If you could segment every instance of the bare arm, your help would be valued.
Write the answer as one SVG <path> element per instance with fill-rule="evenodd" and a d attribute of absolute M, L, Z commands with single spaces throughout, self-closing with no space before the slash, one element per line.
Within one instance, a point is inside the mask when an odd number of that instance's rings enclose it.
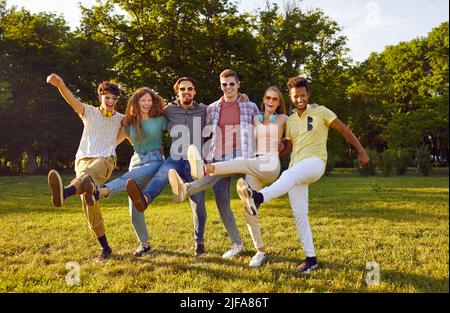
<path fill-rule="evenodd" d="M 128 139 L 131 144 L 133 144 L 131 139 L 126 132 L 124 126 L 122 126 L 119 130 L 119 132 L 116 139 L 116 145 L 118 145 L 126 139 Z"/>
<path fill-rule="evenodd" d="M 291 140 L 289 140 L 283 139 L 284 143 L 284 148 L 281 152 L 280 150 L 279 156 L 281 157 L 288 154 L 292 152 L 293 145 Z"/>
<path fill-rule="evenodd" d="M 369 158 L 365 150 L 362 146 L 358 139 L 350 129 L 341 121 L 337 118 L 332 122 L 331 121 L 330 127 L 335 129 L 336 130 L 355 148 L 359 155 L 359 161 L 361 168 L 369 163 Z"/>
<path fill-rule="evenodd" d="M 280 119 L 279 123 L 277 123 L 278 127 L 278 137 L 279 141 L 278 147 L 278 151 L 281 157 L 281 153 L 285 150 L 287 141 L 285 138 L 286 123 L 288 118 L 288 116 L 284 114 L 281 115 L 281 116 L 276 119 Z M 292 146 L 290 148 L 292 151 Z"/>
<path fill-rule="evenodd" d="M 84 116 L 84 106 L 73 94 L 67 87 L 61 77 L 56 74 L 52 74 L 47 77 L 47 82 L 57 88 L 63 97 L 68 103 L 80 116 Z"/>

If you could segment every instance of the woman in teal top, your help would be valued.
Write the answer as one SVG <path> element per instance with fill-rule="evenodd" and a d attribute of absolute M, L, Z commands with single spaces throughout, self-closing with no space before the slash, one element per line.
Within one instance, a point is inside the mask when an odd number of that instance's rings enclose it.
<path fill-rule="evenodd" d="M 108 197 L 117 192 L 126 190 L 125 184 L 128 179 L 132 178 L 136 180 L 141 186 L 146 184 L 154 175 L 163 163 L 164 157 L 160 149 L 162 142 L 162 132 L 166 127 L 167 119 L 162 115 L 164 100 L 151 89 L 147 87 L 143 87 L 136 90 L 131 97 L 127 105 L 126 116 L 122 122 L 122 126 L 117 139 L 117 145 L 127 138 L 133 146 L 135 151 L 130 161 L 129 171 L 120 177 L 113 180 L 102 187 L 99 192 L 99 196 Z M 140 242 L 140 246 L 134 253 L 135 256 L 141 256 L 150 251 L 148 231 L 143 217 L 143 213 L 136 210 L 132 202 L 129 199 L 129 208 L 133 226 Z"/>

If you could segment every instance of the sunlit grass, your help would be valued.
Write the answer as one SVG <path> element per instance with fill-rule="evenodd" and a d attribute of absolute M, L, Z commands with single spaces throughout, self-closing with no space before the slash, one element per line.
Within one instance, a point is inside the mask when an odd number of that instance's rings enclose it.
<path fill-rule="evenodd" d="M 207 253 L 199 259 L 193 256 L 193 237 L 192 214 L 188 203 L 172 203 L 168 187 L 146 212 L 153 253 L 142 258 L 133 258 L 132 253 L 138 244 L 130 220 L 125 192 L 101 202 L 109 241 L 114 251 L 114 258 L 103 264 L 97 264 L 92 261 L 99 251 L 98 243 L 88 229 L 78 197 L 69 198 L 64 208 L 52 208 L 49 201 L 49 192 L 45 176 L 25 177 L 0 177 L 0 292 L 293 292 L 449 292 L 449 208 L 448 169 L 435 170 L 431 177 L 417 177 L 411 174 L 404 177 L 359 177 L 346 170 L 338 170 L 310 186 L 310 219 L 321 269 L 303 278 L 293 270 L 304 257 L 296 232 L 287 196 L 262 206 L 260 213 L 260 221 L 269 258 L 267 263 L 259 269 L 252 269 L 247 266 L 254 252 L 242 212 L 241 203 L 234 189 L 231 204 L 247 250 L 243 255 L 231 260 L 222 260 L 220 255 L 231 246 L 219 216 L 212 192 L 207 193 L 208 218 L 205 239 Z M 380 264 L 381 281 L 379 285 L 369 287 L 365 281 L 367 273 L 366 263 L 373 260 Z M 64 265 L 73 260 L 81 265 L 79 286 L 67 286 L 65 278 L 69 271 Z M 68 175 L 63 177 L 65 184 L 71 180 Z"/>

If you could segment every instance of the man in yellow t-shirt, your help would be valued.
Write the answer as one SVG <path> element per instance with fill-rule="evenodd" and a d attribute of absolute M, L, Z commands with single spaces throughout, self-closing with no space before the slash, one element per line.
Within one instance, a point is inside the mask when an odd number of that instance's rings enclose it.
<path fill-rule="evenodd" d="M 336 114 L 324 106 L 313 104 L 308 104 L 310 94 L 307 79 L 300 77 L 294 77 L 288 80 L 289 96 L 295 107 L 294 112 L 288 119 L 286 129 L 286 147 L 282 154 L 292 152 L 289 168 L 283 172 L 279 179 L 269 186 L 262 189 L 258 192 L 254 190 L 244 181 L 239 193 L 244 203 L 244 207 L 249 214 L 255 215 L 261 204 L 288 193 L 295 220 L 296 228 L 306 256 L 304 262 L 297 266 L 297 272 L 306 273 L 318 268 L 317 260 L 314 248 L 312 233 L 308 218 L 308 185 L 319 180 L 325 171 L 327 156 L 326 144 L 330 127 L 335 129 L 358 151 L 360 167 L 368 164 L 369 159 L 364 149 L 355 135 L 344 123 L 337 118 Z"/>

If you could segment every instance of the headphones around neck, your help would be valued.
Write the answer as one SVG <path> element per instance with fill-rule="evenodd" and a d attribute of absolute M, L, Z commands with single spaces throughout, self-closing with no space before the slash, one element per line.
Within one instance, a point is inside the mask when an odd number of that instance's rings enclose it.
<path fill-rule="evenodd" d="M 99 107 L 99 109 L 102 114 L 105 118 L 111 118 L 114 113 L 110 112 L 107 110 L 101 107 Z"/>
<path fill-rule="evenodd" d="M 269 120 L 269 122 L 275 122 L 277 117 L 277 113 L 270 115 Z M 262 122 L 264 121 L 264 114 L 259 114 L 259 121 Z"/>

